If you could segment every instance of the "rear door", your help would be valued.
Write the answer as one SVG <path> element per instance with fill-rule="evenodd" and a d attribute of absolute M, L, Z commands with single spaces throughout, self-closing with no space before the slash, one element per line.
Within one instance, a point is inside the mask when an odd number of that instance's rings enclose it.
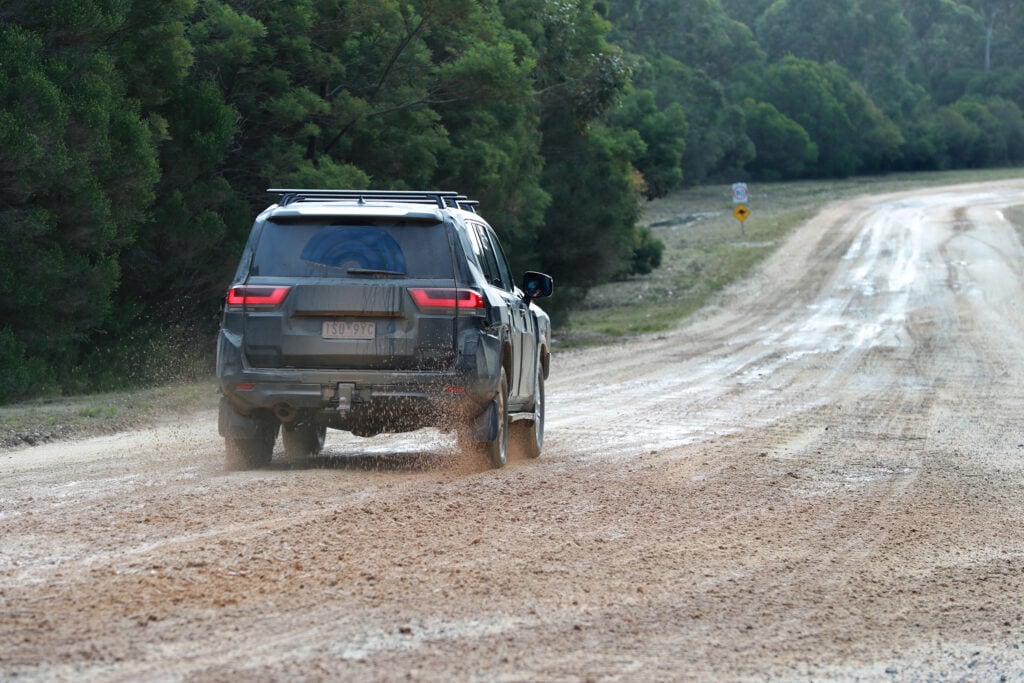
<path fill-rule="evenodd" d="M 441 223 L 390 219 L 352 220 L 308 219 L 267 221 L 255 250 L 248 285 L 281 286 L 290 289 L 276 309 L 246 311 L 245 350 L 253 366 L 338 369 L 435 370 L 450 367 L 456 358 L 452 313 L 422 314 L 410 296 L 409 289 L 453 287 L 453 263 L 445 226 Z"/>
<path fill-rule="evenodd" d="M 536 373 L 533 365 L 536 352 L 534 322 L 527 305 L 515 286 L 507 260 L 496 236 L 490 226 L 471 220 L 469 224 L 477 257 L 490 285 L 497 291 L 507 310 L 512 346 L 513 376 L 509 378 L 511 401 L 520 402 L 533 396 L 533 383 L 531 379 Z"/>

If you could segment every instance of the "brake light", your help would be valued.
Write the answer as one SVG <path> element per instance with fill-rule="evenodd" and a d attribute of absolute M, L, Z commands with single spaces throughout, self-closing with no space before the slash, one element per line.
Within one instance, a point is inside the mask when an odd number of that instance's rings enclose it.
<path fill-rule="evenodd" d="M 290 290 L 289 286 L 240 285 L 229 289 L 226 300 L 228 306 L 246 306 L 275 307 L 281 304 Z"/>
<path fill-rule="evenodd" d="M 453 309 L 475 309 L 482 310 L 486 308 L 486 302 L 481 294 L 475 290 L 460 288 L 410 288 L 408 291 L 417 305 L 422 310 Z"/>

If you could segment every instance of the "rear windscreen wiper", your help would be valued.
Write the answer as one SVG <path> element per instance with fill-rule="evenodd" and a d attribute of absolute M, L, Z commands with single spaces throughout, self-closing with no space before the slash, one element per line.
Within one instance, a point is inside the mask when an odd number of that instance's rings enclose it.
<path fill-rule="evenodd" d="M 353 268 L 349 268 L 346 272 L 353 275 L 378 275 L 400 277 L 404 277 L 407 275 L 405 272 L 379 269 Z"/>

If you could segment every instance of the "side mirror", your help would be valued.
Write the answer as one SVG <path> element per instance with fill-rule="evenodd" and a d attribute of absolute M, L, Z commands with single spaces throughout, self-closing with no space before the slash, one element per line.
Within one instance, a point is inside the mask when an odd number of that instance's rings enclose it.
<path fill-rule="evenodd" d="M 531 300 L 551 296 L 553 292 L 553 278 L 547 274 L 532 271 L 528 271 L 524 274 L 522 289 L 527 299 Z"/>

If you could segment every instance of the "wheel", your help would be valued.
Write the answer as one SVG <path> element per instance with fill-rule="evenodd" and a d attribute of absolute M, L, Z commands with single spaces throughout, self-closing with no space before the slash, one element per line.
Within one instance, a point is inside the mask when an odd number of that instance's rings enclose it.
<path fill-rule="evenodd" d="M 298 459 L 318 455 L 323 448 L 327 427 L 314 424 L 305 424 L 294 427 L 283 427 L 281 432 L 282 440 L 286 456 L 290 459 Z"/>
<path fill-rule="evenodd" d="M 508 392 L 507 377 L 503 368 L 500 375 L 498 391 L 495 401 L 497 413 L 498 428 L 495 440 L 480 442 L 480 450 L 493 468 L 501 468 L 506 464 L 507 460 L 509 429 L 509 417 L 507 407 L 507 396 Z"/>
<path fill-rule="evenodd" d="M 544 431 L 544 416 L 545 412 L 544 403 L 544 383 L 543 370 L 539 368 L 534 393 L 534 416 L 533 420 L 519 421 L 512 424 L 514 441 L 518 451 L 527 457 L 534 458 L 539 457 L 543 445 Z"/>
<path fill-rule="evenodd" d="M 227 468 L 234 470 L 242 470 L 266 466 L 271 462 L 274 444 L 276 440 L 279 424 L 275 419 L 265 418 L 258 421 L 255 436 L 245 438 L 229 436 L 225 437 Z"/>

